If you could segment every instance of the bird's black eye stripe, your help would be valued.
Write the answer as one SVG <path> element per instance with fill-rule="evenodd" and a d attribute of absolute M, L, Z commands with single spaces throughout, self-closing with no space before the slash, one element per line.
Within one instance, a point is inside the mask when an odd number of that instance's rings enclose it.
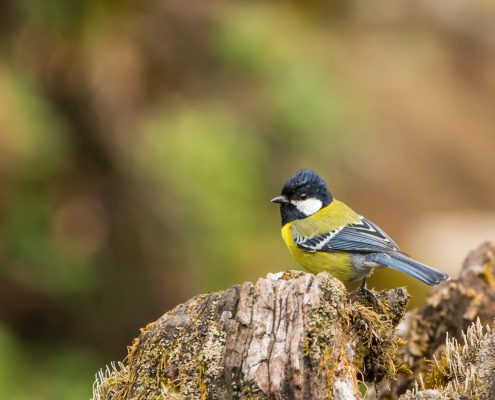
<path fill-rule="evenodd" d="M 298 196 L 302 199 L 305 199 L 307 196 L 307 194 L 303 192 L 304 193 L 302 193 Z"/>

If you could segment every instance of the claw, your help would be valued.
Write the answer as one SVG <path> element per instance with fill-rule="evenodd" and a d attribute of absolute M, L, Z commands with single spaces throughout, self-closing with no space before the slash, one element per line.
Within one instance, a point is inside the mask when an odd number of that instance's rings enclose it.
<path fill-rule="evenodd" d="M 364 298 L 366 302 L 374 308 L 377 307 L 377 310 L 382 310 L 382 307 L 380 302 L 372 290 L 368 289 L 366 283 L 366 278 L 364 278 L 361 283 L 357 291 L 355 292 L 360 292 L 362 297 L 363 298 Z"/>
<path fill-rule="evenodd" d="M 368 300 L 369 300 L 373 303 L 379 304 L 379 302 L 376 296 L 373 292 L 373 291 L 367 288 L 366 282 L 366 278 L 363 278 L 363 279 L 359 287 L 359 291 L 363 293 L 364 297 Z"/>

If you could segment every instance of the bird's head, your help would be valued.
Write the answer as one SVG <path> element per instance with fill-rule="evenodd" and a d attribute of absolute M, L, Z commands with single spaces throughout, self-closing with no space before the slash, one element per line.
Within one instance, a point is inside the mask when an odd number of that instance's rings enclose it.
<path fill-rule="evenodd" d="M 282 219 L 282 225 L 295 220 L 305 218 L 315 213 L 332 202 L 333 198 L 324 180 L 317 174 L 313 171 L 304 169 L 296 172 L 285 184 L 282 190 L 281 196 L 275 197 L 272 202 L 280 204 L 281 215 Z"/>

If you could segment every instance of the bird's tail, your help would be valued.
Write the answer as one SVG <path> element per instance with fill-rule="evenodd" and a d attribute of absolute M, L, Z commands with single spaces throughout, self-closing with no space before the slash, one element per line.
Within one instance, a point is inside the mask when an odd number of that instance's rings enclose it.
<path fill-rule="evenodd" d="M 412 259 L 401 253 L 397 252 L 391 252 L 389 253 L 371 253 L 366 257 L 370 261 L 387 266 L 393 269 L 407 274 L 431 286 L 437 285 L 442 281 L 449 279 L 448 275 L 427 265 L 421 263 Z"/>

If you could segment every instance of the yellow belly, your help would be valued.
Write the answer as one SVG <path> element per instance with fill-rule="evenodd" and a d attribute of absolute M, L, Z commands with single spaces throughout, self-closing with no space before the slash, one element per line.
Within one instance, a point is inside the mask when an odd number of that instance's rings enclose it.
<path fill-rule="evenodd" d="M 290 230 L 290 224 L 286 224 L 282 229 L 282 237 L 290 252 L 298 263 L 308 271 L 315 274 L 324 271 L 330 273 L 342 282 L 347 282 L 355 279 L 355 273 L 350 254 L 343 252 L 308 252 L 299 248 L 293 239 Z"/>

